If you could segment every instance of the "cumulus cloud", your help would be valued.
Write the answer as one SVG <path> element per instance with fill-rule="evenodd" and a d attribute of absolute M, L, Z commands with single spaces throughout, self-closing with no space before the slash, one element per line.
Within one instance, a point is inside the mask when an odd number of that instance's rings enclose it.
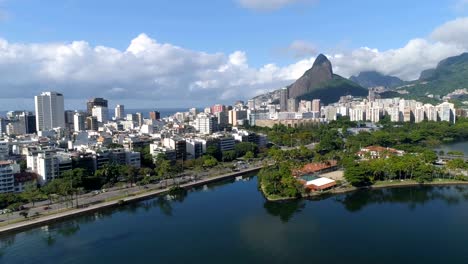
<path fill-rule="evenodd" d="M 76 41 L 69 43 L 11 43 L 4 39 L 0 39 L 0 88 L 3 98 L 31 98 L 43 90 L 56 90 L 64 93 L 67 99 L 83 100 L 95 96 L 101 96 L 116 101 L 123 100 L 147 100 L 161 106 L 170 106 L 175 102 L 195 104 L 200 106 L 217 102 L 228 102 L 238 99 L 243 99 L 290 84 L 312 66 L 315 56 L 309 56 L 314 51 L 306 45 L 295 45 L 304 49 L 309 55 L 289 65 L 281 66 L 272 62 L 256 68 L 249 65 L 248 56 L 244 51 L 235 51 L 230 54 L 200 52 L 166 43 L 161 43 L 145 34 L 141 34 L 131 41 L 127 49 L 123 50 L 102 46 L 93 46 L 84 41 Z M 410 40 L 404 47 L 382 51 L 372 48 L 364 47 L 346 52 L 327 54 L 333 65 L 335 72 L 346 77 L 357 74 L 362 71 L 374 70 L 408 80 L 417 78 L 422 70 L 435 67 L 439 61 L 447 57 L 457 55 L 468 50 L 468 40 L 463 39 L 468 26 L 465 19 L 458 19 L 447 23 L 434 30 L 430 37 Z"/>
<path fill-rule="evenodd" d="M 334 67 L 335 72 L 346 77 L 357 74 L 362 71 L 367 71 L 374 70 L 384 74 L 397 76 L 405 80 L 412 80 L 417 79 L 423 70 L 435 67 L 440 60 L 462 53 L 465 49 L 449 43 L 433 42 L 423 39 L 413 39 L 402 48 L 383 51 L 366 47 L 360 48 L 347 53 L 328 55 Z"/>
<path fill-rule="evenodd" d="M 310 2 L 315 2 L 312 0 L 237 0 L 240 5 L 245 8 L 263 11 L 276 10 L 292 4 Z"/>
<path fill-rule="evenodd" d="M 174 45 L 158 42 L 145 34 L 139 34 L 130 44 L 126 50 L 122 51 L 113 48 L 101 46 L 93 46 L 83 41 L 76 41 L 69 43 L 26 44 L 12 43 L 0 38 L 0 85 L 3 97 L 14 98 L 25 96 L 30 97 L 44 90 L 55 90 L 63 92 L 67 98 L 83 98 L 95 96 L 102 96 L 111 99 L 136 99 L 141 98 L 162 101 L 179 101 L 198 100 L 203 103 L 219 100 L 232 100 L 252 96 L 264 90 L 283 85 L 296 76 L 304 67 L 301 62 L 287 67 L 279 67 L 273 64 L 268 64 L 258 69 L 249 67 L 246 52 L 236 51 L 229 55 L 218 53 L 213 54 L 185 49 Z"/>
<path fill-rule="evenodd" d="M 431 37 L 433 39 L 436 41 L 439 41 L 443 43 L 453 44 L 466 49 L 468 48 L 468 16 L 463 18 L 459 18 L 448 22 L 438 27 L 432 32 Z"/>

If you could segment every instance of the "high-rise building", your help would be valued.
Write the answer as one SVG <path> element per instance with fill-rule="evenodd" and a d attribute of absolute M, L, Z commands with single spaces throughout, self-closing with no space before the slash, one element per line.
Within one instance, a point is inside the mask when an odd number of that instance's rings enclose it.
<path fill-rule="evenodd" d="M 228 113 L 228 122 L 234 126 L 237 126 L 238 122 L 238 121 L 247 119 L 247 111 L 241 110 L 230 110 Z"/>
<path fill-rule="evenodd" d="M 89 100 L 88 99 L 87 106 L 87 113 L 90 117 L 92 114 L 93 109 L 96 105 L 97 106 L 108 108 L 108 102 L 106 99 L 100 98 L 93 98 Z"/>
<path fill-rule="evenodd" d="M 3 193 L 14 192 L 14 175 L 20 172 L 20 166 L 14 162 L 12 161 L 0 161 L 0 182 L 2 182 L 2 184 L 0 184 L 0 193 Z"/>
<path fill-rule="evenodd" d="M 151 120 L 160 120 L 160 112 L 156 111 L 151 111 L 150 113 L 149 111 L 149 116 Z"/>
<path fill-rule="evenodd" d="M 320 99 L 315 99 L 313 100 L 312 101 L 312 112 L 320 112 L 320 103 L 321 103 Z"/>
<path fill-rule="evenodd" d="M 255 99 L 250 99 L 247 104 L 249 109 L 251 110 L 255 110 L 256 108 L 256 103 Z"/>
<path fill-rule="evenodd" d="M 217 104 L 211 107 L 211 112 L 212 114 L 216 114 L 216 113 L 225 111 L 225 106 L 220 104 Z"/>
<path fill-rule="evenodd" d="M 217 118 L 214 116 L 209 115 L 204 113 L 200 113 L 197 117 L 195 121 L 195 128 L 199 133 L 204 134 L 211 134 L 216 131 L 217 123 Z"/>
<path fill-rule="evenodd" d="M 7 123 L 6 119 L 0 117 L 0 135 L 4 134 L 6 133 L 6 129 Z"/>
<path fill-rule="evenodd" d="M 116 120 L 123 119 L 125 114 L 123 113 L 125 113 L 124 109 L 124 105 L 117 105 L 115 108 L 115 118 Z"/>
<path fill-rule="evenodd" d="M 16 124 L 17 128 L 17 132 L 19 132 L 19 134 L 33 134 L 37 132 L 36 129 L 36 116 L 31 113 L 33 112 L 26 111 L 22 111 L 24 112 L 19 112 L 14 118 L 14 120 L 18 123 Z"/>
<path fill-rule="evenodd" d="M 67 129 L 71 130 L 73 128 L 74 120 L 74 116 L 75 112 L 71 110 L 66 110 L 65 113 L 65 125 Z"/>
<path fill-rule="evenodd" d="M 92 116 L 94 116 L 96 117 L 98 122 L 102 123 L 106 123 L 108 120 L 108 108 L 103 106 L 94 106 L 92 110 Z"/>
<path fill-rule="evenodd" d="M 144 121 L 144 119 L 142 113 L 138 112 L 136 114 L 138 126 L 142 126 Z"/>
<path fill-rule="evenodd" d="M 454 123 L 456 122 L 455 117 L 455 108 L 453 103 L 444 102 L 436 106 L 436 110 L 437 112 L 438 118 L 440 121 L 444 121 L 452 123 Z"/>
<path fill-rule="evenodd" d="M 97 131 L 99 126 L 98 125 L 98 121 L 96 117 L 94 116 L 88 116 L 86 119 L 86 129 L 89 130 L 93 131 Z"/>
<path fill-rule="evenodd" d="M 287 101 L 287 106 L 288 104 L 287 111 L 290 112 L 297 112 L 298 108 L 298 102 L 296 98 L 289 98 Z"/>
<path fill-rule="evenodd" d="M 35 96 L 36 127 L 38 131 L 45 131 L 50 130 L 54 128 L 60 127 L 65 128 L 64 102 L 64 98 L 62 94 L 55 92 L 42 92 L 40 96 Z"/>
<path fill-rule="evenodd" d="M 74 117 L 74 130 L 77 131 L 82 131 L 86 130 L 86 118 L 85 114 L 79 112 L 75 112 Z"/>
<path fill-rule="evenodd" d="M 287 111 L 288 105 L 288 88 L 284 87 L 286 88 L 282 88 L 280 92 L 280 111 L 283 112 Z"/>

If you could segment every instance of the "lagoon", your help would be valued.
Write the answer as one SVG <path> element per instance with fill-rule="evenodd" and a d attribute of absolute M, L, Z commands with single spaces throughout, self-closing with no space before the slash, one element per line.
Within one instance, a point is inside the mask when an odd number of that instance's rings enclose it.
<path fill-rule="evenodd" d="M 112 209 L 15 234 L 1 237 L 0 263 L 287 263 L 317 262 L 322 263 L 459 263 L 466 262 L 465 248 L 468 241 L 468 186 L 417 187 L 354 192 L 318 200 L 302 200 L 279 203 L 268 202 L 258 190 L 256 177 L 247 177 L 242 181 L 227 181 L 192 190 L 185 196 L 170 200 L 165 196 Z"/>

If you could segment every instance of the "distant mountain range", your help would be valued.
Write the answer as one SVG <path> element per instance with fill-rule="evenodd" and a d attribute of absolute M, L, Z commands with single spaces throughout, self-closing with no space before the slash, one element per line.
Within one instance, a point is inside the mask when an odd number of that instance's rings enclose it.
<path fill-rule="evenodd" d="M 358 96 L 367 96 L 369 90 L 339 75 L 333 74 L 332 65 L 328 58 L 321 53 L 316 59 L 311 69 L 307 70 L 302 77 L 287 87 L 289 96 L 289 98 L 295 98 L 298 100 L 305 100 L 320 99 L 323 103 L 327 104 L 338 101 L 341 96 L 349 95 Z M 267 98 L 278 99 L 278 90 L 267 94 L 258 96 L 254 99 L 265 99 Z"/>
<path fill-rule="evenodd" d="M 378 72 L 374 71 L 366 71 L 360 73 L 356 76 L 351 76 L 349 79 L 354 82 L 364 87 L 369 88 L 381 86 L 388 88 L 391 88 L 400 86 L 405 84 L 405 82 L 397 77 L 384 75 Z"/>
<path fill-rule="evenodd" d="M 436 68 L 426 70 L 422 72 L 419 79 L 408 83 L 404 86 L 396 89 L 399 90 L 406 90 L 413 96 L 425 96 L 428 94 L 439 95 L 443 96 L 458 89 L 468 88 L 468 53 L 463 53 L 461 55 L 450 57 L 439 62 Z"/>

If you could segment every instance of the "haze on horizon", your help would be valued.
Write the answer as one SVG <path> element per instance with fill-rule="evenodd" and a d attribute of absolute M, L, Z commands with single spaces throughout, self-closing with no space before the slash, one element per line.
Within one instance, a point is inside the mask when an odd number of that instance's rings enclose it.
<path fill-rule="evenodd" d="M 130 108 L 203 106 L 217 102 L 225 103 L 248 98 L 263 92 L 279 88 L 299 78 L 313 63 L 318 53 L 325 53 L 332 62 L 334 72 L 346 77 L 365 71 L 374 70 L 406 80 L 416 79 L 422 70 L 435 67 L 440 60 L 468 51 L 468 0 L 411 2 L 396 0 L 375 1 L 363 0 L 346 3 L 336 0 L 327 1 L 309 0 L 257 0 L 195 1 L 151 1 L 147 0 L 125 1 L 76 1 L 2 0 L 0 4 L 0 85 L 1 89 L 0 110 L 30 109 L 34 96 L 45 90 L 61 91 L 66 97 L 66 108 L 82 109 L 86 98 L 105 97 L 114 105 L 120 103 Z"/>

